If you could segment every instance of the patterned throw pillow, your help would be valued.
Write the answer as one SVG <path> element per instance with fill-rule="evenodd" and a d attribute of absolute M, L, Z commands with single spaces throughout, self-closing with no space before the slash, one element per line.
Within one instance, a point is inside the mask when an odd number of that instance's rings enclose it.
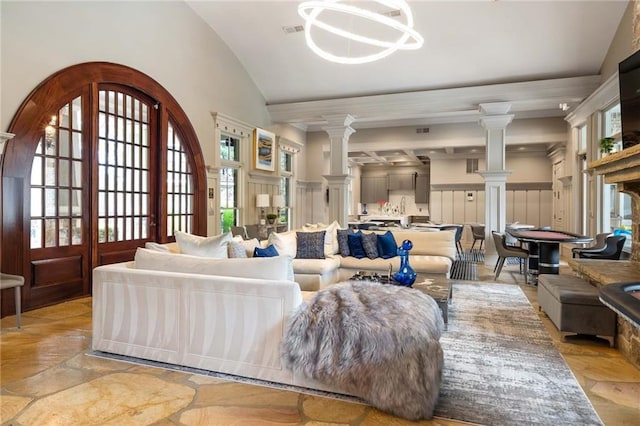
<path fill-rule="evenodd" d="M 352 233 L 348 234 L 348 243 L 350 255 L 357 258 L 364 258 L 366 255 L 363 248 L 362 243 L 362 234 L 359 230 L 357 233 Z"/>
<path fill-rule="evenodd" d="M 367 258 L 374 259 L 378 257 L 377 240 L 377 234 L 373 233 L 362 233 L 362 245 Z"/>
<path fill-rule="evenodd" d="M 273 243 L 265 248 L 256 247 L 254 250 L 254 256 L 252 257 L 272 257 L 279 256 L 279 254 Z"/>
<path fill-rule="evenodd" d="M 325 230 L 315 232 L 297 232 L 297 245 L 296 258 L 303 259 L 324 259 L 325 257 L 324 252 Z"/>
<path fill-rule="evenodd" d="M 337 236 L 339 248 L 339 253 L 345 257 L 350 256 L 350 252 L 348 242 L 348 235 L 354 233 L 349 229 L 337 229 Z"/>
<path fill-rule="evenodd" d="M 377 235 L 377 245 L 379 257 L 384 259 L 388 259 L 397 256 L 397 249 L 398 245 L 391 231 L 387 231 L 386 233 L 381 235 Z"/>
<path fill-rule="evenodd" d="M 240 242 L 234 241 L 232 241 L 228 243 L 228 257 L 231 258 L 248 258 L 246 250 L 244 245 Z"/>

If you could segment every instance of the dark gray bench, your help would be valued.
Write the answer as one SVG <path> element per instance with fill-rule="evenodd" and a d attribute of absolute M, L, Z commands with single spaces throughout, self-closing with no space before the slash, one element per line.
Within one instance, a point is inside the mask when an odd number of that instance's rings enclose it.
<path fill-rule="evenodd" d="M 560 332 L 563 342 L 568 334 L 581 334 L 594 335 L 608 340 L 613 348 L 616 332 L 616 314 L 599 300 L 599 293 L 598 289 L 582 278 L 566 275 L 543 274 L 538 277 L 538 301 L 540 309 L 545 312 Z"/>

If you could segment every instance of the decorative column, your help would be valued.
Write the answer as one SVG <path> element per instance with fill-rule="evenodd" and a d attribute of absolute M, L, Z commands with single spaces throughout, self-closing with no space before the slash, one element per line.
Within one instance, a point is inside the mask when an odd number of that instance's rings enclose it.
<path fill-rule="evenodd" d="M 495 265 L 498 257 L 491 232 L 495 231 L 504 232 L 506 225 L 506 181 L 511 172 L 505 169 L 506 126 L 512 121 L 514 116 L 506 113 L 511 109 L 511 103 L 501 102 L 503 103 L 480 104 L 480 110 L 483 115 L 479 122 L 486 131 L 486 170 L 479 172 L 485 180 L 485 265 L 490 266 Z"/>
<path fill-rule="evenodd" d="M 350 126 L 353 122 L 355 118 L 348 114 L 337 114 L 323 117 L 327 120 L 327 125 L 323 128 L 329 136 L 330 140 L 330 174 L 322 176 L 328 181 L 329 222 L 337 220 L 343 228 L 347 226 L 348 198 L 348 186 L 350 179 L 347 166 L 348 152 L 348 143 L 349 137 L 356 131 Z"/>

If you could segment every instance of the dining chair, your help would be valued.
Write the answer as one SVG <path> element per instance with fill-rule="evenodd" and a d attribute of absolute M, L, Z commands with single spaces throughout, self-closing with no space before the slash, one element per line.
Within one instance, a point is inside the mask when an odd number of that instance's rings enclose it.
<path fill-rule="evenodd" d="M 256 224 L 254 225 L 245 225 L 247 239 L 260 239 L 259 227 L 260 226 Z"/>
<path fill-rule="evenodd" d="M 15 300 L 16 322 L 17 329 L 21 328 L 21 288 L 24 284 L 24 279 L 22 276 L 3 273 L 0 273 L 0 290 L 14 288 Z"/>
<path fill-rule="evenodd" d="M 231 226 L 230 229 L 232 233 L 233 237 L 238 235 L 242 237 L 245 240 L 249 239 L 247 235 L 247 231 L 245 227 L 246 226 Z"/>
<path fill-rule="evenodd" d="M 455 239 L 456 249 L 458 256 L 462 256 L 463 252 L 462 246 L 461 243 L 461 239 L 464 227 L 464 225 L 446 225 L 448 226 L 443 226 L 439 229 L 442 231 L 447 230 L 455 230 Z"/>
<path fill-rule="evenodd" d="M 476 241 L 480 241 L 479 251 L 480 250 L 481 252 L 485 237 L 485 227 L 484 225 L 476 224 L 472 224 L 470 225 L 473 237 L 473 242 L 471 248 L 472 251 L 474 247 L 476 242 Z"/>
<path fill-rule="evenodd" d="M 525 283 L 526 285 L 528 282 L 528 265 L 529 251 L 525 249 L 507 245 L 506 242 L 505 235 L 496 231 L 492 231 L 492 234 L 497 252 L 499 257 L 494 268 L 495 274 L 494 279 L 498 279 L 506 259 L 509 258 L 518 258 L 523 260 L 524 267 Z"/>
<path fill-rule="evenodd" d="M 574 258 L 579 257 L 579 254 L 583 252 L 587 253 L 592 252 L 596 252 L 600 251 L 606 247 L 606 238 L 611 235 L 610 231 L 605 233 L 600 233 L 596 235 L 594 244 L 588 247 L 577 247 L 572 249 L 572 257 Z"/>

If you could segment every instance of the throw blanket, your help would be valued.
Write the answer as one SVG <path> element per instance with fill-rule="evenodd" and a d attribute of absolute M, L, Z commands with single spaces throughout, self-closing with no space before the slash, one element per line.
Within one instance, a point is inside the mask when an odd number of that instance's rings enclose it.
<path fill-rule="evenodd" d="M 377 408 L 411 420 L 431 418 L 437 401 L 443 365 L 443 354 L 439 341 L 443 328 L 442 316 L 435 301 L 417 289 L 359 281 L 353 281 L 334 285 L 318 292 L 308 304 L 304 303 L 289 319 L 282 349 L 282 360 L 285 367 L 326 384 L 339 387 L 351 394 L 362 398 Z"/>

